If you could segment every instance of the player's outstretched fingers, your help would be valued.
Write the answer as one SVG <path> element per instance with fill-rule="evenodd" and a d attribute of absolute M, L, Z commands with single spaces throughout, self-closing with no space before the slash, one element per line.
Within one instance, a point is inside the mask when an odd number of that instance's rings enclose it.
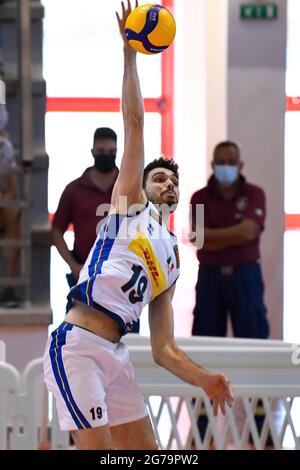
<path fill-rule="evenodd" d="M 234 398 L 232 392 L 229 390 L 227 390 L 225 394 L 226 403 L 227 403 L 229 407 L 232 407 Z"/>
<path fill-rule="evenodd" d="M 224 388 L 225 396 L 226 401 L 229 406 L 233 406 L 232 405 L 234 398 L 234 397 L 231 385 L 229 380 L 224 376 L 223 375 L 222 380 Z"/>
<path fill-rule="evenodd" d="M 227 405 L 231 408 L 232 408 L 233 401 L 232 400 L 230 396 L 226 394 L 225 397 L 225 401 Z"/>
<path fill-rule="evenodd" d="M 125 6 L 123 1 L 121 1 L 122 13 L 123 18 L 125 18 L 125 15 L 126 11 Z"/>
<path fill-rule="evenodd" d="M 219 402 L 217 398 L 216 398 L 214 399 L 213 400 L 213 410 L 214 416 L 217 416 L 218 414 L 218 410 Z"/>
<path fill-rule="evenodd" d="M 229 385 L 229 387 L 227 391 L 227 402 L 230 407 L 232 407 L 232 406 L 234 399 L 233 391 L 232 390 L 231 385 Z"/>
<path fill-rule="evenodd" d="M 225 400 L 220 400 L 219 403 L 221 410 L 222 413 L 225 417 L 226 412 L 225 407 Z"/>

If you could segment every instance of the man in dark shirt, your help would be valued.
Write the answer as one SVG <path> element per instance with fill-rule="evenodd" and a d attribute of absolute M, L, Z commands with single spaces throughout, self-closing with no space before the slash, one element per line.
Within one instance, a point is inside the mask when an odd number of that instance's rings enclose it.
<path fill-rule="evenodd" d="M 95 241 L 97 226 L 101 220 L 107 215 L 109 211 L 112 192 L 115 182 L 118 176 L 119 171 L 115 164 L 117 149 L 117 135 L 111 128 L 97 128 L 94 134 L 93 148 L 90 150 L 95 160 L 94 166 L 87 168 L 81 177 L 68 184 L 63 192 L 59 202 L 58 208 L 54 216 L 52 228 L 53 241 L 59 252 L 71 269 L 71 273 L 67 274 L 67 280 L 70 288 L 76 284 L 79 276 L 80 271 Z M 74 244 L 73 251 L 69 250 L 64 239 L 64 234 L 70 224 L 73 224 L 74 230 Z M 139 333 L 139 320 L 133 327 L 132 332 Z"/>
<path fill-rule="evenodd" d="M 14 170 L 17 164 L 13 145 L 6 130 L 6 126 L 9 118 L 6 107 L 5 84 L 3 80 L 3 64 L 0 56 L 0 168 L 1 172 L 0 177 L 0 232 L 8 242 L 12 240 L 18 240 L 20 237 L 20 211 L 19 207 L 13 206 L 4 206 L 8 202 L 17 199 L 17 185 L 16 176 Z M 0 251 L 3 256 L 3 271 L 5 279 L 5 284 L 0 296 L 0 303 L 1 307 L 10 308 L 16 308 L 20 306 L 21 302 L 16 293 L 11 281 L 18 277 L 20 251 L 18 247 L 14 246 L 7 246 Z"/>
<path fill-rule="evenodd" d="M 117 138 L 116 134 L 112 129 L 106 128 L 99 128 L 95 130 L 93 146 L 91 151 L 95 161 L 94 166 L 87 168 L 81 177 L 68 184 L 63 192 L 59 202 L 58 208 L 54 216 L 52 227 L 53 240 L 59 252 L 71 269 L 71 274 L 66 277 L 71 288 L 76 283 L 81 269 L 95 240 L 96 236 L 96 229 L 100 219 L 96 214 L 98 207 L 103 204 L 110 204 L 111 196 L 113 187 L 118 175 L 118 170 L 115 163 L 117 148 Z M 64 234 L 71 223 L 74 227 L 74 234 L 75 238 L 73 251 L 70 252 L 64 239 Z"/>
<path fill-rule="evenodd" d="M 263 297 L 264 288 L 259 260 L 260 256 L 259 247 L 260 235 L 263 230 L 266 212 L 265 203 L 265 196 L 262 189 L 247 182 L 241 174 L 243 163 L 240 158 L 240 150 L 236 143 L 227 141 L 221 143 L 215 148 L 212 166 L 214 173 L 206 187 L 196 192 L 191 198 L 192 214 L 192 228 L 194 232 L 200 230 L 195 217 L 197 204 L 204 204 L 204 245 L 198 250 L 197 255 L 200 264 L 199 269 L 198 281 L 196 287 L 196 301 L 192 331 L 193 335 L 216 336 L 226 336 L 228 314 L 230 314 L 231 322 L 234 336 L 248 338 L 267 338 L 269 334 L 269 329 Z"/>
<path fill-rule="evenodd" d="M 193 241 L 197 247 L 197 240 L 202 239 L 197 232 L 203 230 L 196 218 L 196 204 L 204 204 L 204 245 L 199 247 L 197 254 L 199 262 L 199 270 L 196 288 L 196 300 L 192 330 L 192 335 L 226 337 L 228 314 L 230 318 L 234 337 L 251 338 L 268 338 L 269 328 L 263 296 L 264 290 L 261 270 L 259 245 L 261 232 L 263 231 L 266 213 L 265 195 L 262 189 L 247 182 L 241 171 L 243 167 L 238 146 L 235 142 L 226 141 L 217 145 L 214 151 L 212 166 L 214 173 L 209 180 L 207 186 L 193 194 L 191 201 Z M 208 423 L 205 410 L 201 408 L 198 423 L 200 435 L 204 438 Z M 260 400 L 254 416 L 260 433 L 264 422 L 264 409 Z M 272 439 L 268 435 L 267 444 L 272 446 Z"/>

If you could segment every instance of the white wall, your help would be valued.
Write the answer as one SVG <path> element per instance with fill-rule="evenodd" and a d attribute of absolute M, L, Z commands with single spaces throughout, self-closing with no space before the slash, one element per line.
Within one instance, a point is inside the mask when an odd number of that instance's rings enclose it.
<path fill-rule="evenodd" d="M 225 138 L 226 134 L 227 80 L 227 0 L 175 0 L 175 15 L 177 23 L 177 30 L 175 46 L 175 157 L 180 169 L 180 203 L 175 215 L 175 231 L 179 237 L 186 238 L 188 230 L 188 215 L 189 203 L 192 193 L 205 185 L 210 168 L 211 153 L 215 143 Z M 192 314 L 195 302 L 194 291 L 198 270 L 198 262 L 194 251 L 189 242 L 180 245 L 181 267 L 181 275 L 177 283 L 174 300 L 175 326 L 175 334 L 182 336 L 191 334 Z"/>
<path fill-rule="evenodd" d="M 183 204 L 189 201 L 191 193 L 205 185 L 210 171 L 210 164 L 212 151 L 216 143 L 226 137 L 227 129 L 227 22 L 228 0 L 175 0 L 176 9 L 177 31 L 175 46 L 175 124 L 176 128 L 175 137 L 176 160 L 182 169 L 180 176 L 182 192 L 181 199 Z"/>
<path fill-rule="evenodd" d="M 285 83 L 286 61 L 286 0 L 276 1 L 279 6 L 279 19 L 275 21 L 240 21 L 239 16 L 240 0 L 229 0 L 228 103 L 228 137 L 241 143 L 246 177 L 252 182 L 260 186 L 266 191 L 268 212 L 266 230 L 262 238 L 262 255 L 264 275 L 266 287 L 266 301 L 271 323 L 272 337 L 282 337 L 283 274 L 284 199 L 284 140 L 285 118 Z"/>
<path fill-rule="evenodd" d="M 44 353 L 48 335 L 48 328 L 44 326 L 9 326 L 7 327 L 1 327 L 1 340 L 5 343 L 6 349 L 6 362 L 15 366 L 19 371 L 23 371 L 23 370 L 29 362 L 38 357 L 41 357 Z"/>
<path fill-rule="evenodd" d="M 259 21 L 247 22 L 239 20 L 239 0 L 176 0 L 176 16 L 178 29 L 176 41 L 176 94 L 175 98 L 176 124 L 176 159 L 181 168 L 181 204 L 177 217 L 176 229 L 180 234 L 187 215 L 187 207 L 191 193 L 205 184 L 209 174 L 212 151 L 216 143 L 225 138 L 237 140 L 242 146 L 246 177 L 252 182 L 264 188 L 266 192 L 268 214 L 266 228 L 261 244 L 264 276 L 266 287 L 266 302 L 269 313 L 272 337 L 282 337 L 283 273 L 284 193 L 284 143 L 286 44 L 286 0 L 279 1 L 279 20 L 272 22 Z M 188 253 L 184 253 L 189 269 L 183 266 L 182 279 L 186 285 L 195 279 L 195 267 Z"/>
<path fill-rule="evenodd" d="M 272 316 L 273 332 L 277 336 L 281 333 L 282 297 L 282 246 L 283 224 L 283 158 L 284 126 L 283 121 L 285 101 L 284 93 L 285 57 L 285 1 L 280 2 L 280 19 L 273 23 L 243 23 L 238 20 L 238 0 L 175 0 L 175 16 L 177 23 L 177 34 L 175 44 L 175 157 L 180 166 L 181 192 L 181 202 L 175 217 L 175 229 L 179 236 L 185 235 L 188 216 L 188 205 L 191 194 L 205 184 L 210 171 L 211 154 L 216 143 L 228 137 L 241 142 L 246 163 L 246 175 L 251 181 L 264 187 L 267 192 L 269 213 L 267 227 L 262 244 L 265 276 L 267 287 L 267 303 Z M 193 291 L 197 273 L 197 261 L 191 247 L 187 245 L 182 248 L 182 274 L 178 283 L 178 300 L 189 298 L 188 307 L 184 301 L 185 319 L 190 316 L 193 305 Z M 178 308 L 178 318 L 182 316 L 183 309 Z"/>
<path fill-rule="evenodd" d="M 206 30 L 205 34 L 206 38 L 206 101 L 207 105 L 206 112 L 207 140 L 207 174 L 210 175 L 212 154 L 216 144 L 227 137 L 227 89 L 228 71 L 227 66 L 228 44 L 228 0 L 210 0 L 205 2 L 206 8 L 206 16 L 205 20 Z"/>

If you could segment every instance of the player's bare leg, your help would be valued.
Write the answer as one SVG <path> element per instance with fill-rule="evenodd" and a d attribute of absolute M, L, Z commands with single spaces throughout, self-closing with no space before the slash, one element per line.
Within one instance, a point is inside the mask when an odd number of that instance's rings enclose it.
<path fill-rule="evenodd" d="M 105 425 L 100 427 L 71 431 L 72 436 L 74 440 L 75 445 L 78 450 L 111 450 L 115 449 L 112 437 L 109 426 Z"/>
<path fill-rule="evenodd" d="M 158 447 L 153 430 L 149 417 L 147 417 L 121 425 L 115 426 L 110 428 L 114 444 L 116 449 L 125 450 L 157 450 Z"/>

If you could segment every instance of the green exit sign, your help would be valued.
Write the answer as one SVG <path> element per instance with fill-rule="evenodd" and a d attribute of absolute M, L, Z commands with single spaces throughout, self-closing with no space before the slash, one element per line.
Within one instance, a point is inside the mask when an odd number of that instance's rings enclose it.
<path fill-rule="evenodd" d="M 263 3 L 257 4 L 242 4 L 240 7 L 240 13 L 241 19 L 248 20 L 276 20 L 278 16 L 278 5 L 274 3 Z"/>

